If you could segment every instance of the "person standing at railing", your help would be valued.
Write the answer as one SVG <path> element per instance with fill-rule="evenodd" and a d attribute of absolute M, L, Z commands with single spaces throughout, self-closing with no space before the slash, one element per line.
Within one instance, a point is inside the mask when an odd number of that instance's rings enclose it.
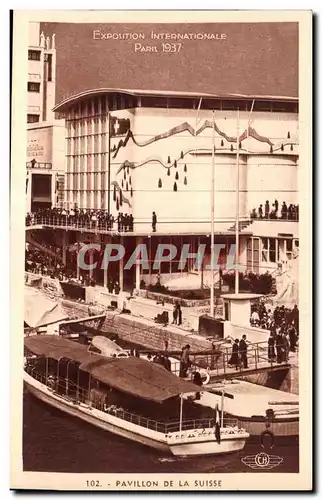
<path fill-rule="evenodd" d="M 230 360 L 228 361 L 228 365 L 231 366 L 235 366 L 237 371 L 240 363 L 239 354 L 239 339 L 235 339 L 235 340 L 232 346 L 232 352 Z"/>
<path fill-rule="evenodd" d="M 187 376 L 187 371 L 191 363 L 189 353 L 190 355 L 190 346 L 188 343 L 182 350 L 180 362 L 180 371 L 179 375 L 182 379 L 183 378 Z"/>
<path fill-rule="evenodd" d="M 245 370 L 246 368 L 247 370 L 248 366 L 247 350 L 248 346 L 246 341 L 246 337 L 245 333 L 242 337 L 242 338 L 239 343 L 239 352 L 241 364 Z"/>
<path fill-rule="evenodd" d="M 275 336 L 273 331 L 271 329 L 270 334 L 268 341 L 268 358 L 270 361 L 274 361 L 276 359 L 275 346 Z"/>

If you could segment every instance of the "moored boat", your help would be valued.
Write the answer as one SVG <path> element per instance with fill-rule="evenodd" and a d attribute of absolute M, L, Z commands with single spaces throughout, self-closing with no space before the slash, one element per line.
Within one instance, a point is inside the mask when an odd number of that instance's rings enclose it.
<path fill-rule="evenodd" d="M 237 451 L 243 449 L 250 434 L 237 427 L 236 422 L 220 419 L 218 408 L 202 413 L 202 418 L 194 418 L 202 412 L 192 401 L 193 397 L 201 388 L 189 382 L 181 380 L 161 366 L 135 357 L 121 358 L 108 358 L 89 352 L 86 347 L 57 336 L 45 335 L 25 338 L 25 356 L 24 379 L 27 389 L 36 397 L 46 403 L 64 412 L 105 430 L 151 447 L 179 456 L 223 454 Z M 183 394 L 190 396 L 189 400 L 184 401 Z"/>

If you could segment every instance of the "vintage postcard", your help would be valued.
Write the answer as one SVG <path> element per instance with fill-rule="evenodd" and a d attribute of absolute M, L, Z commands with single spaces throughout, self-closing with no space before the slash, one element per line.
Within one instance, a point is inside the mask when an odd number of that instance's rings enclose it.
<path fill-rule="evenodd" d="M 11 236 L 12 242 L 11 489 L 113 491 L 139 491 L 312 490 L 312 270 L 311 266 L 312 160 L 311 148 L 312 16 L 311 11 L 54 11 L 20 11 L 14 13 L 13 38 Z"/>

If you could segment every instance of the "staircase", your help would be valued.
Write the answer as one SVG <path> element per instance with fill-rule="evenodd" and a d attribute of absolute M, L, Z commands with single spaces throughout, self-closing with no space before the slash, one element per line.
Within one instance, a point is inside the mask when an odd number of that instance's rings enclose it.
<path fill-rule="evenodd" d="M 28 231 L 26 234 L 26 242 L 36 248 L 50 256 L 57 259 L 57 260 L 61 260 L 61 257 L 57 254 L 56 254 L 52 251 L 38 242 L 33 238 L 33 234 Z"/>
<path fill-rule="evenodd" d="M 247 219 L 249 220 L 243 220 L 239 222 L 239 232 L 245 229 L 253 223 L 253 220 L 251 219 Z M 228 231 L 235 232 L 236 230 L 236 223 L 234 223 L 228 230 Z"/>

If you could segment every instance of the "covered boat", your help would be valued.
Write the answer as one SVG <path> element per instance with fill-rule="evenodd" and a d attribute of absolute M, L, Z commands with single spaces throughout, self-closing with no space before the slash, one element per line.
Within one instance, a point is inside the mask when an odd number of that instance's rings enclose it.
<path fill-rule="evenodd" d="M 163 367 L 136 357 L 120 358 L 109 358 L 88 352 L 86 347 L 66 339 L 56 336 L 45 335 L 25 338 L 25 356 L 24 379 L 27 389 L 38 398 L 48 404 L 105 430 L 160 450 L 183 456 L 229 453 L 243 449 L 249 434 L 232 422 L 226 422 L 220 418 L 218 409 L 203 412 L 203 418 L 194 418 L 201 415 L 200 408 L 193 403 L 194 395 L 200 391 L 200 387 L 178 378 Z M 190 395 L 189 399 L 184 401 L 183 395 Z"/>

